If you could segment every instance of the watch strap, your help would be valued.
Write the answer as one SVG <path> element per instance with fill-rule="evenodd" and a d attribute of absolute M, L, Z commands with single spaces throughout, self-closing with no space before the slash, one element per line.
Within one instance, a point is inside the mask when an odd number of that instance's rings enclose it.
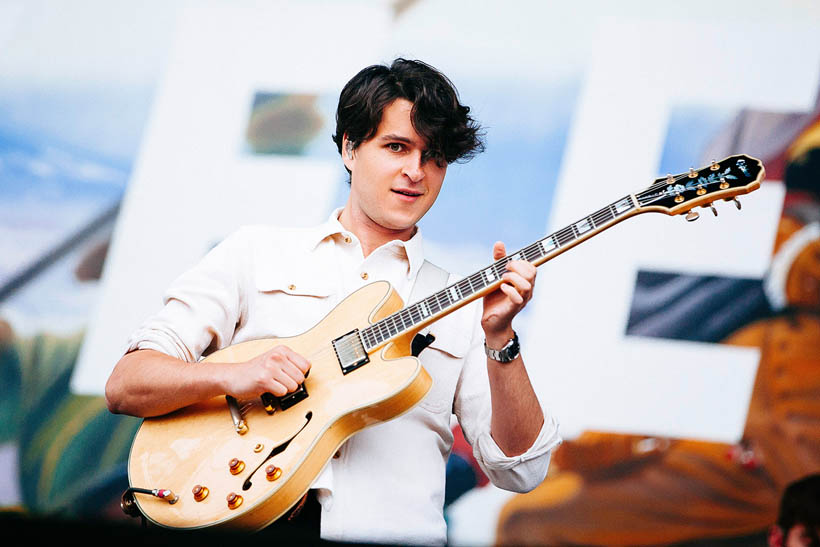
<path fill-rule="evenodd" d="M 484 345 L 485 353 L 489 358 L 502 363 L 509 363 L 519 356 L 520 352 L 520 346 L 518 337 L 516 332 L 514 332 L 514 336 L 500 349 L 496 350 L 488 347 L 485 339 Z"/>

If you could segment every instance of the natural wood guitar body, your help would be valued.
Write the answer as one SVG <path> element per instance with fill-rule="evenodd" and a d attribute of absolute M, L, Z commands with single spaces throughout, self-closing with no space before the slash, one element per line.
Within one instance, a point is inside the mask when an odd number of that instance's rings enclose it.
<path fill-rule="evenodd" d="M 260 400 L 239 401 L 248 430 L 245 434 L 237 433 L 224 396 L 181 409 L 165 416 L 144 420 L 132 445 L 128 468 L 130 484 L 135 487 L 171 489 L 180 497 L 175 504 L 146 495 L 135 496 L 141 512 L 151 521 L 165 527 L 188 529 L 212 526 L 240 527 L 251 530 L 261 529 L 281 516 L 301 498 L 326 464 L 347 438 L 367 426 L 393 418 L 407 411 L 422 399 L 431 386 L 431 378 L 416 358 L 410 356 L 411 333 L 370 354 L 370 362 L 344 375 L 330 342 L 356 328 L 363 328 L 402 308 L 402 300 L 388 283 L 383 281 L 371 284 L 350 295 L 312 329 L 296 337 L 244 342 L 213 353 L 206 360 L 217 362 L 242 362 L 282 344 L 307 357 L 313 365 L 304 384 L 309 396 L 286 410 L 277 409 L 272 416 L 265 411 Z M 265 468 L 271 464 L 281 469 L 281 476 L 271 482 L 266 476 Z M 193 489 L 198 485 L 208 488 L 208 494 L 201 502 L 195 499 Z M 233 475 L 229 463 L 234 457 L 244 463 L 244 470 Z M 241 505 L 231 509 L 226 498 L 232 493 L 242 497 Z M 287 449 L 268 459 L 270 452 L 290 439 Z"/>

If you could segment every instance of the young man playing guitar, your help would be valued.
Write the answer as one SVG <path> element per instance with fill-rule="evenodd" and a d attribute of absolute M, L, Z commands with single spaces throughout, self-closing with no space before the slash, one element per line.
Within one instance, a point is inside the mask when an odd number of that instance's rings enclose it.
<path fill-rule="evenodd" d="M 405 302 L 425 263 L 417 223 L 437 199 L 449 163 L 466 159 L 482 149 L 479 130 L 448 79 L 425 63 L 398 59 L 389 66 L 369 66 L 354 77 L 341 92 L 334 139 L 350 177 L 350 194 L 345 206 L 322 225 L 307 229 L 248 227 L 234 233 L 173 284 L 166 295 L 164 308 L 136 332 L 105 386 L 110 411 L 144 417 L 158 416 L 223 394 L 246 400 L 269 392 L 280 397 L 298 390 L 311 369 L 310 357 L 280 345 L 243 363 L 196 362 L 203 354 L 247 340 L 291 336 L 307 330 L 351 292 L 376 280 L 388 280 Z M 527 261 L 511 261 L 500 288 L 483 297 L 483 306 L 468 305 L 431 325 L 434 341 L 419 357 L 434 382 L 421 404 L 395 419 L 362 430 L 347 441 L 311 486 L 321 504 L 321 537 L 340 541 L 446 542 L 446 526 L 443 516 L 445 466 L 453 441 L 449 420 L 455 413 L 481 467 L 498 487 L 522 492 L 536 487 L 546 475 L 550 451 L 560 442 L 555 421 L 543 412 L 527 375 L 511 322 L 531 298 L 537 270 Z M 491 251 L 495 260 L 505 256 L 505 247 L 499 241 Z"/>

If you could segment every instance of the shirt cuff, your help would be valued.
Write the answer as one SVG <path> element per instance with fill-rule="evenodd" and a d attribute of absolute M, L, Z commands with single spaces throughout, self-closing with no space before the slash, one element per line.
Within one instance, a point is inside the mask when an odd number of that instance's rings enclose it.
<path fill-rule="evenodd" d="M 155 350 L 170 356 L 192 363 L 195 359 L 183 342 L 175 335 L 159 329 L 148 327 L 143 327 L 134 332 L 127 342 L 124 353 L 126 353 L 137 350 L 148 349 Z"/>
<path fill-rule="evenodd" d="M 508 456 L 503 452 L 492 437 L 488 429 L 482 432 L 475 441 L 473 448 L 473 453 L 476 460 L 492 482 L 500 488 L 516 492 L 526 492 L 532 490 L 542 482 L 546 476 L 549 465 L 551 451 L 563 442 L 558 432 L 558 425 L 552 416 L 544 412 L 545 418 L 544 423 L 537 437 L 529 449 L 520 455 Z"/>

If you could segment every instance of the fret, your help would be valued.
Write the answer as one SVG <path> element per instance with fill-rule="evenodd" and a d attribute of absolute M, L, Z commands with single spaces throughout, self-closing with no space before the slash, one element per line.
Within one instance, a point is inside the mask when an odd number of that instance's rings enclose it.
<path fill-rule="evenodd" d="M 402 328 L 398 323 L 398 321 L 396 315 L 392 315 L 385 319 L 391 320 L 393 324 L 391 332 L 391 337 L 394 336 L 400 332 L 401 332 Z"/>
<path fill-rule="evenodd" d="M 616 216 L 620 215 L 630 210 L 634 207 L 631 198 L 628 196 L 618 201 L 613 204 L 613 206 L 616 212 Z"/>
<path fill-rule="evenodd" d="M 360 331 L 360 334 L 363 340 L 364 345 L 368 348 L 373 347 L 374 344 L 371 341 L 370 331 L 369 328 L 365 328 Z"/>
<path fill-rule="evenodd" d="M 559 246 L 555 241 L 555 239 L 551 236 L 540 241 L 540 244 L 545 254 L 547 254 Z"/>
<path fill-rule="evenodd" d="M 609 206 L 602 209 L 595 213 L 592 217 L 595 221 L 595 226 L 596 228 L 614 219 L 614 216 Z"/>
<path fill-rule="evenodd" d="M 438 302 L 437 295 L 438 294 L 434 294 L 429 297 L 424 301 L 428 303 L 428 307 L 434 315 L 442 310 Z"/>
<path fill-rule="evenodd" d="M 574 233 L 566 228 L 556 233 L 555 238 L 559 245 L 562 246 L 574 240 L 575 238 Z"/>
<path fill-rule="evenodd" d="M 484 283 L 484 278 L 478 273 L 474 273 L 468 277 L 471 288 L 471 293 L 473 294 L 481 290 L 486 286 Z"/>
<path fill-rule="evenodd" d="M 447 296 L 445 292 L 441 291 L 436 294 L 436 302 L 440 310 L 444 310 L 448 305 Z"/>
<path fill-rule="evenodd" d="M 592 230 L 593 226 L 589 218 L 586 218 L 572 225 L 577 235 L 579 236 L 591 230 Z"/>
<path fill-rule="evenodd" d="M 469 283 L 469 278 L 464 278 L 457 283 L 456 286 L 459 296 L 458 300 L 462 299 L 466 296 L 472 295 L 472 288 Z"/>

